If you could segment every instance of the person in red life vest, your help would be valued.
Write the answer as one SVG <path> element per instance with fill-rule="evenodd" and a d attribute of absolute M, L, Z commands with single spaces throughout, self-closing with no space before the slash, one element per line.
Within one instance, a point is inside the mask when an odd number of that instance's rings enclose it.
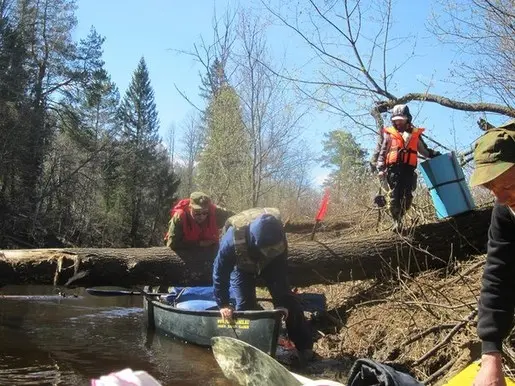
<path fill-rule="evenodd" d="M 207 247 L 219 243 L 219 231 L 224 225 L 226 220 L 235 214 L 233 212 L 213 204 L 209 196 L 202 192 L 193 192 L 188 199 L 184 199 L 178 202 L 171 210 L 171 218 L 169 222 L 168 232 L 165 236 L 166 245 L 174 250 L 192 247 Z"/>
<path fill-rule="evenodd" d="M 415 172 L 418 154 L 424 158 L 432 158 L 441 154 L 428 148 L 421 136 L 425 129 L 415 127 L 412 123 L 412 118 L 408 106 L 400 104 L 395 106 L 392 110 L 392 126 L 383 129 L 382 141 L 376 166 L 380 180 L 385 178 L 390 191 L 389 209 L 394 221 L 394 230 L 400 230 L 402 217 L 411 206 L 414 191 L 416 187 L 417 176 Z"/>

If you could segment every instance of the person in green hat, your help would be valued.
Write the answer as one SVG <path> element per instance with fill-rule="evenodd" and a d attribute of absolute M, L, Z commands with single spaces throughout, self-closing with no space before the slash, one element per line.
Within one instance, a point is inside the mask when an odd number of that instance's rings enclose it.
<path fill-rule="evenodd" d="M 512 327 L 515 307 L 515 120 L 512 124 L 490 130 L 476 141 L 474 152 L 475 168 L 469 183 L 473 186 L 481 186 L 491 191 L 496 199 L 492 214 L 488 235 L 487 258 L 483 274 L 478 310 L 478 320 L 477 331 L 482 343 L 482 350 L 481 367 L 476 377 L 474 385 L 479 386 L 487 385 L 494 386 L 506 385 L 502 368 L 502 342 L 508 335 Z"/>
<path fill-rule="evenodd" d="M 169 224 L 168 231 L 165 236 L 166 245 L 171 249 L 175 250 L 193 247 L 207 247 L 219 243 L 220 230 L 224 225 L 226 220 L 235 213 L 212 203 L 211 198 L 206 194 L 202 192 L 193 192 L 189 198 L 181 200 L 172 208 L 170 212 L 171 217 Z"/>

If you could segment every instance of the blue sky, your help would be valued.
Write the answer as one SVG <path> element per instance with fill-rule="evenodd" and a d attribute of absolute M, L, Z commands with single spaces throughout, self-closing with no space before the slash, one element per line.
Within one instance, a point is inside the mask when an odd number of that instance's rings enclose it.
<path fill-rule="evenodd" d="M 106 68 L 123 95 L 141 56 L 145 57 L 148 66 L 161 124 L 161 134 L 163 138 L 172 123 L 176 123 L 179 137 L 181 123 L 193 109 L 176 91 L 174 84 L 196 103 L 202 103 L 198 95 L 201 69 L 192 57 L 176 52 L 181 50 L 190 51 L 194 44 L 200 41 L 201 35 L 210 42 L 214 2 L 205 0 L 179 1 L 165 0 L 78 0 L 78 27 L 74 34 L 76 38 L 85 37 L 92 25 L 98 33 L 106 37 L 104 48 L 104 57 Z M 394 17 L 400 21 L 392 32 L 392 36 L 413 35 L 417 37 L 416 56 L 404 67 L 399 88 L 395 89 L 395 95 L 401 95 L 406 92 L 425 92 L 424 83 L 440 78 L 432 86 L 430 93 L 446 93 L 451 86 L 444 81 L 450 64 L 456 58 L 456 54 L 429 37 L 424 25 L 430 15 L 432 2 L 428 0 L 400 0 L 395 3 Z M 480 134 L 475 123 L 479 115 L 454 112 L 439 106 L 426 103 L 421 108 L 413 106 L 412 111 L 418 125 L 425 127 L 429 135 L 447 146 L 464 149 Z M 297 67 L 308 60 L 312 52 L 288 31 L 275 26 L 268 34 L 274 54 L 285 55 L 285 67 Z M 341 127 L 339 117 L 313 108 L 304 136 L 315 151 L 320 150 L 322 133 Z M 217 13 L 222 14 L 227 4 L 232 7 L 238 4 L 243 7 L 252 4 L 251 0 L 243 1 L 216 1 Z M 313 178 L 317 183 L 329 172 L 317 166 L 312 171 Z M 370 137 L 360 137 L 362 145 L 368 149 L 373 145 Z M 411 45 L 405 45 L 406 54 L 411 53 Z M 400 58 L 391 56 L 391 62 Z M 404 48 L 400 42 L 398 50 Z"/>
<path fill-rule="evenodd" d="M 199 40 L 201 35 L 209 36 L 213 6 L 198 6 L 202 2 L 188 1 L 151 0 L 147 1 L 125 0 L 79 0 L 77 13 L 78 23 L 76 37 L 82 37 L 87 35 L 91 26 L 94 26 L 98 33 L 106 38 L 104 45 L 104 59 L 107 69 L 123 96 L 140 58 L 144 56 L 148 67 L 160 118 L 162 136 L 173 121 L 179 123 L 191 109 L 190 105 L 175 91 L 174 83 L 194 99 L 197 99 L 199 81 L 198 68 L 191 58 L 179 54 L 172 50 L 190 50 L 195 42 Z"/>

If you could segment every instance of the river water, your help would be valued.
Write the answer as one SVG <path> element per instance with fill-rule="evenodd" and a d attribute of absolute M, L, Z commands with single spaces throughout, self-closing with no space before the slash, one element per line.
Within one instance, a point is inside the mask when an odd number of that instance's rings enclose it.
<path fill-rule="evenodd" d="M 230 385 L 219 369 L 210 350 L 182 343 L 159 332 L 146 332 L 141 296 L 98 297 L 89 295 L 82 289 L 67 290 L 65 297 L 59 296 L 53 286 L 9 286 L 0 289 L 0 385 L 89 385 L 90 379 L 126 368 L 147 371 L 164 385 Z"/>

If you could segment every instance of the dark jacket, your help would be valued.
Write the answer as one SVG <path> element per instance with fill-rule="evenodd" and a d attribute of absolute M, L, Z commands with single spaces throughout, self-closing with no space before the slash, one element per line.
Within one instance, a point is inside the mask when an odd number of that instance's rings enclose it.
<path fill-rule="evenodd" d="M 488 236 L 487 259 L 483 275 L 479 304 L 478 325 L 478 334 L 482 342 L 482 352 L 485 353 L 502 351 L 502 341 L 508 334 L 511 328 L 514 314 L 515 300 L 515 216 L 508 206 L 496 204 L 493 209 Z"/>
<path fill-rule="evenodd" d="M 392 367 L 369 359 L 357 359 L 354 363 L 350 371 L 347 385 L 350 386 L 422 386 L 424 385 L 412 377 L 408 374 L 396 370 Z"/>
<path fill-rule="evenodd" d="M 213 287 L 215 299 L 220 307 L 229 305 L 229 298 L 230 276 L 237 263 L 238 256 L 237 256 L 234 244 L 234 227 L 229 227 L 221 239 L 219 250 L 214 262 L 213 269 Z M 278 232 L 265 232 L 263 235 L 260 228 L 254 232 L 248 231 L 247 236 L 247 241 L 248 253 L 252 259 L 257 261 L 263 258 L 259 250 L 260 247 L 269 245 L 278 241 L 274 239 L 269 239 L 269 237 L 278 236 Z M 283 253 L 274 259 L 287 259 L 287 248 Z"/>

